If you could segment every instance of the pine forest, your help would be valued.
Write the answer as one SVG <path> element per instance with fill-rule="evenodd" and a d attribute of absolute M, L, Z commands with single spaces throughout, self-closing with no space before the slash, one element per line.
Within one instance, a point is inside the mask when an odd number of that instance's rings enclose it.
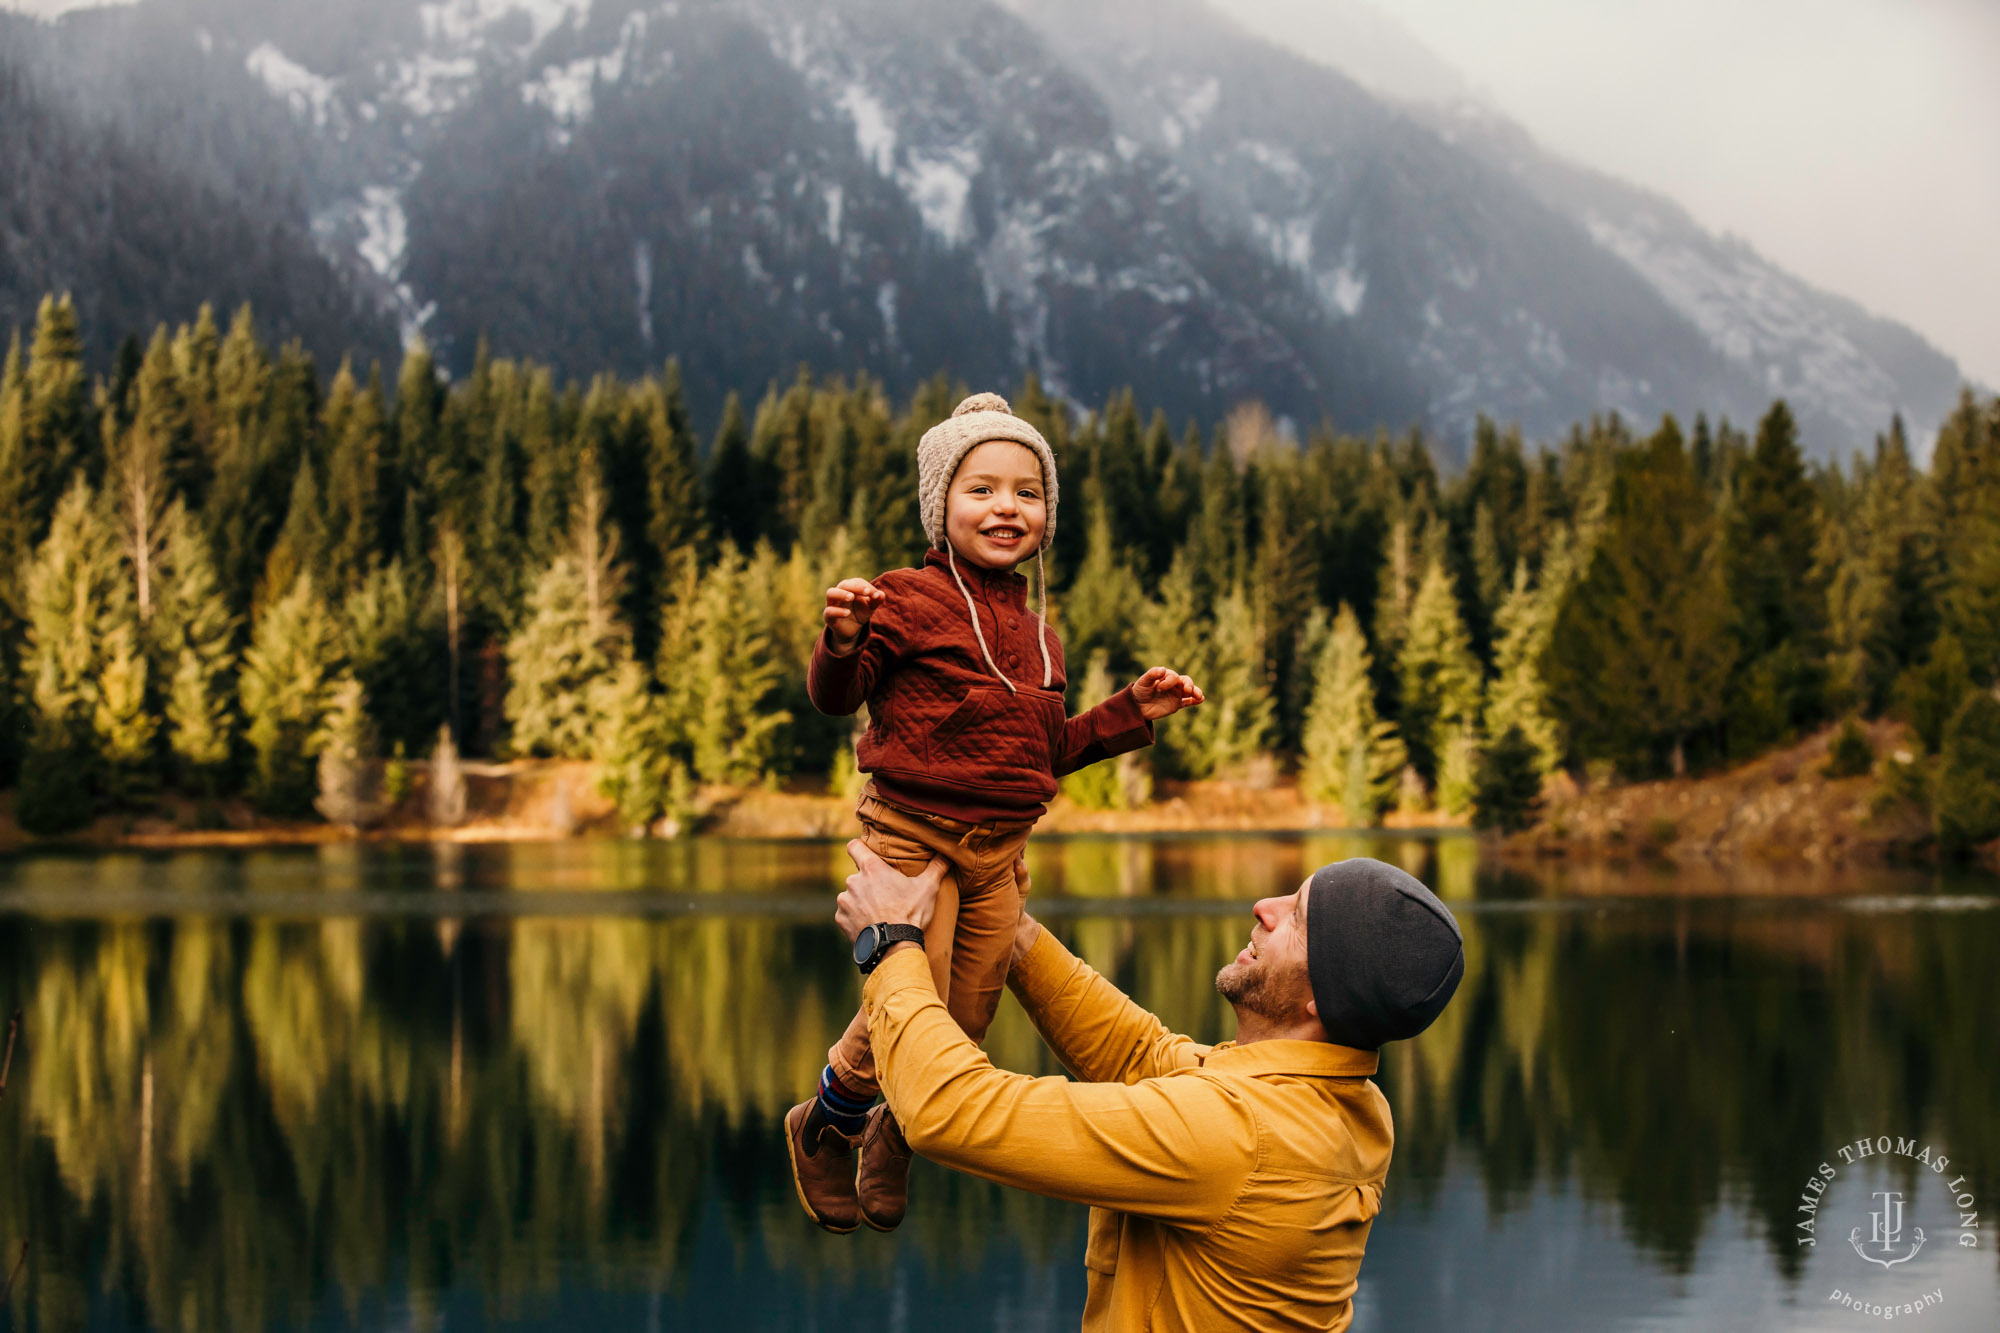
<path fill-rule="evenodd" d="M 480 355 L 469 375 L 449 384 L 420 344 L 393 370 L 342 364 L 328 379 L 298 344 L 266 347 L 248 310 L 125 341 L 104 374 L 88 371 L 73 306 L 51 297 L 0 371 L 1 771 L 23 829 L 60 834 L 105 813 L 147 811 L 172 792 L 212 808 L 244 796 L 261 815 L 362 824 L 417 764 L 437 775 L 467 757 L 589 759 L 625 827 L 656 827 L 713 785 L 852 786 L 854 720 L 817 715 L 803 693 L 824 587 L 920 559 L 914 446 L 968 388 L 939 375 L 898 405 L 871 379 L 798 378 L 729 398 L 712 432 L 692 420 L 675 363 L 646 378 L 559 382 L 549 367 Z M 1712 769 L 1847 718 L 1835 754 L 1876 763 L 1852 720 L 1889 714 L 1908 722 L 1924 753 L 1880 760 L 1951 846 L 2000 836 L 2000 402 L 1965 392 L 1923 466 L 1898 420 L 1843 466 L 1808 465 L 1785 402 L 1755 422 L 1595 419 L 1544 447 L 1482 420 L 1462 465 L 1447 472 L 1420 433 L 1360 439 L 1320 427 L 1295 440 L 1253 404 L 1216 423 L 1173 423 L 1126 391 L 1079 418 L 1031 379 L 1008 396 L 1056 448 L 1066 508 L 1047 569 L 1077 709 L 1157 663 L 1193 674 L 1210 702 L 1163 725 L 1153 750 L 1067 779 L 1071 799 L 1098 808 L 1145 801 L 1157 782 L 1218 777 L 1266 785 L 1291 778 L 1358 826 L 1400 808 L 1515 828 L 1533 819 L 1544 779 L 1562 769 L 1594 782 Z"/>

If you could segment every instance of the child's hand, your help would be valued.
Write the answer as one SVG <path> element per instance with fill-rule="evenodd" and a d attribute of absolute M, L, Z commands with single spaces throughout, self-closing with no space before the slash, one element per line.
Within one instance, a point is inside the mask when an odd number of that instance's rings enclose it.
<path fill-rule="evenodd" d="M 1153 667 L 1146 671 L 1130 688 L 1143 716 L 1150 720 L 1158 720 L 1185 708 L 1196 706 L 1204 701 L 1204 694 L 1191 678 L 1164 667 Z"/>
<path fill-rule="evenodd" d="M 827 590 L 823 614 L 829 649 L 839 655 L 846 655 L 848 650 L 860 637 L 874 610 L 886 600 L 886 594 L 865 579 L 851 578 Z"/>

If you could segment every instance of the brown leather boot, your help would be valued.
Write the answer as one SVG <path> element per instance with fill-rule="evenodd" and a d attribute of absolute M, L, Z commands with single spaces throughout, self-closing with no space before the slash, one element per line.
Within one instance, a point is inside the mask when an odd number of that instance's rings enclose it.
<path fill-rule="evenodd" d="M 817 1225 L 838 1235 L 856 1230 L 860 1216 L 855 1181 L 855 1150 L 858 1140 L 848 1137 L 823 1119 L 816 1097 L 790 1109 L 785 1118 L 786 1145 L 796 1188 L 802 1206 Z"/>
<path fill-rule="evenodd" d="M 894 1230 L 904 1218 L 907 1206 L 909 1174 L 913 1155 L 893 1113 L 884 1103 L 871 1110 L 861 1140 L 861 1157 L 857 1188 L 861 1218 L 873 1229 L 885 1232 Z"/>

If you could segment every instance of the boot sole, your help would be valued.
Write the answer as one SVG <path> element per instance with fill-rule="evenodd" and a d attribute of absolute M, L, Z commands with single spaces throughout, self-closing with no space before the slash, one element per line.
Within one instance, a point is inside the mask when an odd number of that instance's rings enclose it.
<path fill-rule="evenodd" d="M 839 1226 L 825 1221 L 813 1208 L 808 1200 L 798 1171 L 797 1148 L 787 1117 L 780 1125 L 784 1137 L 787 1159 L 793 1180 L 797 1197 L 803 1209 L 815 1225 L 830 1233 L 841 1235 L 849 1234 L 858 1229 L 856 1225 Z"/>
<path fill-rule="evenodd" d="M 879 1222 L 864 1211 L 861 1216 L 867 1226 L 879 1233 L 887 1233 L 895 1231 L 900 1225 L 902 1219 L 886 1224 Z"/>

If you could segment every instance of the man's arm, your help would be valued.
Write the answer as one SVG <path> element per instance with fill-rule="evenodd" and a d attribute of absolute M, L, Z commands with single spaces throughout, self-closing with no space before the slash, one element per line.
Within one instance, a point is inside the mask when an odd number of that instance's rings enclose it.
<path fill-rule="evenodd" d="M 1087 1083 L 1133 1083 L 1196 1064 L 1208 1048 L 1170 1030 L 1023 913 L 1009 985 L 1048 1046 L 1075 1077 Z M 1016 874 L 1025 882 L 1025 865 L 1017 863 Z"/>
<path fill-rule="evenodd" d="M 882 1090 L 912 1148 L 936 1162 L 1000 1183 L 1076 1203 L 1131 1212 L 1182 1226 L 1209 1226 L 1230 1209 L 1258 1161 L 1258 1135 L 1253 1112 L 1226 1088 L 1200 1077 L 1151 1079 L 1135 1083 L 1077 1083 L 1058 1077 L 1036 1078 L 999 1071 L 953 1021 L 935 991 L 925 956 L 913 948 L 884 959 L 863 990 Z"/>

